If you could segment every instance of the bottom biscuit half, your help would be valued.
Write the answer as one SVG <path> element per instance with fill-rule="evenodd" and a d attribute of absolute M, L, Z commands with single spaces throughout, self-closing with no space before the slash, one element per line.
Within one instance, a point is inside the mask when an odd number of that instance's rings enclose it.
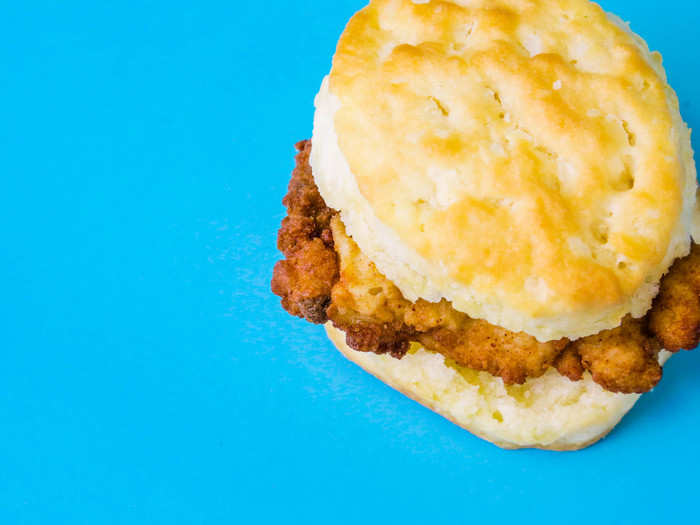
<path fill-rule="evenodd" d="M 612 393 L 597 385 L 588 373 L 579 381 L 571 381 L 552 369 L 540 377 L 527 380 L 525 384 L 506 386 L 500 378 L 456 365 L 437 353 L 429 351 L 414 343 L 406 356 L 399 360 L 387 355 L 356 351 L 347 346 L 344 333 L 327 322 L 326 329 L 329 337 L 343 355 L 385 383 L 479 437 L 505 449 L 532 448 L 561 451 L 577 450 L 591 445 L 607 435 L 639 399 L 640 395 Z M 663 364 L 671 354 L 663 350 L 659 355 L 659 361 Z"/>

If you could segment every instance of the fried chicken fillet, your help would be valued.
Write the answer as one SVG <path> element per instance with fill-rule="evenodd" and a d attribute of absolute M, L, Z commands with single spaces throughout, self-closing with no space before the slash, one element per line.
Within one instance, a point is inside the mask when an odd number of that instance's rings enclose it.
<path fill-rule="evenodd" d="M 651 310 L 641 319 L 625 318 L 619 327 L 571 342 L 566 339 L 542 342 L 523 332 L 515 333 L 459 312 L 446 299 L 434 304 L 421 299 L 415 302 L 407 301 L 396 286 L 382 275 L 347 234 L 337 212 L 326 206 L 315 184 L 309 163 L 311 142 L 307 140 L 296 144 L 298 153 L 288 192 L 283 202 L 288 212 L 278 233 L 278 246 L 286 258 L 275 265 L 272 281 L 272 291 L 282 298 L 282 305 L 291 314 L 315 323 L 332 322 L 335 327 L 345 332 L 347 344 L 355 350 L 389 354 L 398 359 L 405 355 L 411 342 L 418 342 L 429 350 L 438 352 L 460 365 L 501 377 L 505 384 L 523 384 L 527 378 L 542 376 L 551 366 L 573 381 L 580 380 L 585 370 L 590 371 L 594 380 L 609 392 L 642 393 L 653 388 L 661 379 L 662 369 L 656 358 L 662 347 L 672 352 L 697 347 L 700 337 L 700 246 L 693 244 L 690 255 L 677 261 L 663 279 Z"/>

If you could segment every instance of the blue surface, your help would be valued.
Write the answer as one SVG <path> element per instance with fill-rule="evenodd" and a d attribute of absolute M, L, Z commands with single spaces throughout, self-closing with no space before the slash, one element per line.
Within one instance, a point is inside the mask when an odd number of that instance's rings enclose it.
<path fill-rule="evenodd" d="M 640 402 L 609 439 L 580 453 L 505 452 L 475 438 L 361 372 L 332 349 L 321 329 L 287 316 L 269 290 L 281 204 L 293 162 L 293 143 L 311 135 L 312 101 L 346 20 L 362 1 L 244 2 L 5 2 L 0 9 L 0 161 L 0 274 L 2 278 L 2 364 L 0 368 L 0 524 L 346 523 L 553 522 L 608 524 L 695 521 L 700 420 L 700 352 L 680 354 L 667 365 L 662 385 Z M 699 127 L 700 73 L 700 7 L 692 1 L 669 2 L 664 12 L 656 0 L 604 1 L 663 53 L 670 78 L 679 95 L 683 114 L 692 127 Z"/>

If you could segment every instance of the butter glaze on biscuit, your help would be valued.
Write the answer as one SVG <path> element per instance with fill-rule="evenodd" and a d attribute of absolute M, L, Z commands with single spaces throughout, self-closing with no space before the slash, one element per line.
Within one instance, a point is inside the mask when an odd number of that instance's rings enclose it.
<path fill-rule="evenodd" d="M 617 20 L 586 0 L 550 1 L 512 0 L 414 3 L 407 0 L 375 0 L 351 19 L 338 45 L 332 69 L 317 98 L 312 155 L 313 174 L 326 203 L 339 210 L 347 229 L 362 250 L 409 300 L 448 298 L 458 310 L 513 331 L 525 331 L 543 341 L 566 337 L 574 339 L 617 326 L 626 313 L 638 317 L 648 311 L 660 279 L 675 259 L 688 253 L 696 184 L 688 131 L 679 114 L 677 100 L 665 78 L 659 55 L 650 53 L 643 41 Z"/>

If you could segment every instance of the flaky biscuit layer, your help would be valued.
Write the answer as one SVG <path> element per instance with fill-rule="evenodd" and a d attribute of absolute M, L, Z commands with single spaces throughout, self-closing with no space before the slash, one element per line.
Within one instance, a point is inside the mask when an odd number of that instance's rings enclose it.
<path fill-rule="evenodd" d="M 639 317 L 648 310 L 659 280 L 675 258 L 687 254 L 696 185 L 688 130 L 680 116 L 675 95 L 666 82 L 659 55 L 650 53 L 642 40 L 587 0 L 545 1 L 514 0 L 416 3 L 406 0 L 377 0 L 353 17 L 339 42 L 332 70 L 317 98 L 312 157 L 314 176 L 326 203 L 340 211 L 347 229 L 364 252 L 409 300 L 447 298 L 460 311 L 514 331 L 524 331 L 544 341 L 565 337 L 574 339 L 617 326 L 627 313 Z"/>

